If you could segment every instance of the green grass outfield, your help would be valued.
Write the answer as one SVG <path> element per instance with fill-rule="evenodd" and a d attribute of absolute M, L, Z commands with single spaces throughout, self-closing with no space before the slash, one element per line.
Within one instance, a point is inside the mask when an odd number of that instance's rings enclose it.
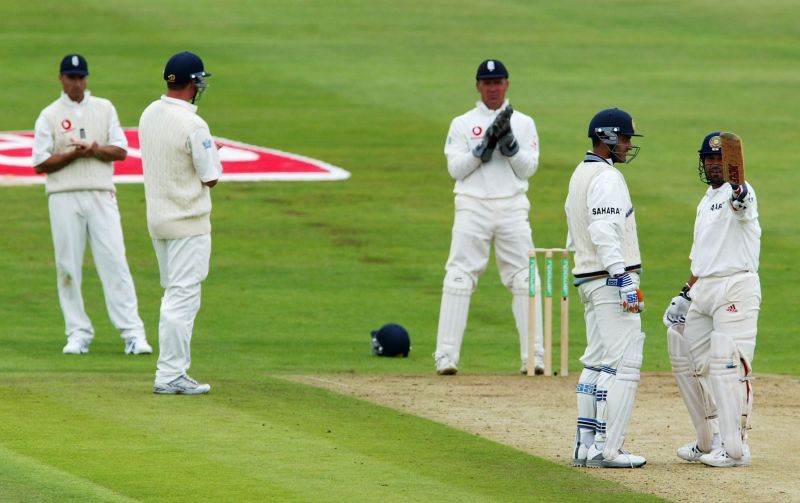
<path fill-rule="evenodd" d="M 562 207 L 569 175 L 587 146 L 586 125 L 597 109 L 618 105 L 632 113 L 644 136 L 640 158 L 624 168 L 636 207 L 645 271 L 645 371 L 669 369 L 661 313 L 687 276 L 694 209 L 705 188 L 696 175 L 696 150 L 706 132 L 730 129 L 743 136 L 749 177 L 759 195 L 762 230 L 761 274 L 763 297 L 755 372 L 800 375 L 795 355 L 798 238 L 796 148 L 799 12 L 794 0 L 717 2 L 707 1 L 509 2 L 127 1 L 2 2 L 0 41 L 4 93 L 0 94 L 0 130 L 30 130 L 39 111 L 58 95 L 57 66 L 61 56 L 74 50 L 87 56 L 92 74 L 88 85 L 96 95 L 113 99 L 124 126 L 135 126 L 142 109 L 163 91 L 162 66 L 170 54 L 187 49 L 200 53 L 213 76 L 199 109 L 216 135 L 322 159 L 352 172 L 350 181 L 332 183 L 222 184 L 214 189 L 212 265 L 194 335 L 192 374 L 215 387 L 207 397 L 156 397 L 149 394 L 156 357 L 128 358 L 105 313 L 99 282 L 92 266 L 85 271 L 84 297 L 98 333 L 89 356 L 62 356 L 63 324 L 58 304 L 46 201 L 41 187 L 1 188 L 3 241 L 0 255 L 0 501 L 95 500 L 502 501 L 547 500 L 644 501 L 647 497 L 503 446 L 414 417 L 272 377 L 275 373 L 431 373 L 441 284 L 452 222 L 452 186 L 441 151 L 450 118 L 469 109 L 477 98 L 472 81 L 476 65 L 488 56 L 504 60 L 511 73 L 511 103 L 536 119 L 542 146 L 541 164 L 530 191 L 535 242 L 540 246 L 562 246 L 566 230 Z M 509 299 L 491 263 L 474 297 L 460 366 L 463 373 L 515 373 L 519 363 Z M 147 233 L 142 186 L 118 187 L 128 255 L 150 341 L 156 342 L 160 292 L 156 262 Z M 409 359 L 380 359 L 369 356 L 369 331 L 393 320 L 410 329 L 414 349 Z M 573 294 L 571 356 L 573 371 L 582 347 L 581 309 Z"/>

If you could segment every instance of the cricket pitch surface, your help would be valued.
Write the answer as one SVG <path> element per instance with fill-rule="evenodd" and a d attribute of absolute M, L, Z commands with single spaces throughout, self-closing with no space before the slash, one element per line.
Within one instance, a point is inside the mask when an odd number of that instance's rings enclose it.
<path fill-rule="evenodd" d="M 675 454 L 676 449 L 694 439 L 693 429 L 671 373 L 643 373 L 625 445 L 629 451 L 647 458 L 647 465 L 639 469 L 607 469 L 573 468 L 577 470 L 589 470 L 591 475 L 614 481 L 636 491 L 653 494 L 676 501 L 688 502 L 732 499 L 757 502 L 800 501 L 800 479 L 796 476 L 800 461 L 800 430 L 796 419 L 800 416 L 800 378 L 754 375 L 754 408 L 749 439 L 752 457 L 752 466 L 724 469 L 681 461 Z M 438 376 L 432 371 L 425 375 L 377 375 L 331 374 L 315 376 L 282 376 L 288 379 L 361 399 L 438 422 L 512 447 L 563 465 L 570 465 L 576 418 L 575 387 L 578 376 L 560 377 L 530 377 L 519 375 L 474 375 Z"/>

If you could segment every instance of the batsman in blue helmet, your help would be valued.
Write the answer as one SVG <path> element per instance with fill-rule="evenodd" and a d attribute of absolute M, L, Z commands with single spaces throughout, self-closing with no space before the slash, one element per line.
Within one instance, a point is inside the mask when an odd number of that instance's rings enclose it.
<path fill-rule="evenodd" d="M 616 165 L 630 162 L 638 153 L 639 148 L 631 143 L 632 138 L 640 136 L 629 113 L 616 107 L 599 111 L 590 121 L 588 131 L 592 146 L 572 174 L 565 206 L 568 225 L 567 247 L 574 251 L 574 276 L 585 311 L 587 347 L 580 360 L 584 367 L 577 386 L 577 426 L 572 465 L 608 468 L 638 468 L 646 463 L 645 458 L 631 453 L 622 448 L 631 415 L 640 376 L 644 339 L 640 316 L 644 306 L 639 277 L 641 262 L 633 203 L 623 174 Z"/>
<path fill-rule="evenodd" d="M 667 329 L 669 353 L 675 378 L 696 432 L 696 439 L 677 449 L 677 456 L 684 460 L 716 467 L 746 466 L 750 464 L 750 452 L 747 435 L 748 423 L 752 408 L 751 365 L 753 361 L 761 296 L 758 272 L 761 234 L 755 191 L 749 183 L 733 185 L 723 180 L 722 140 L 720 132 L 713 132 L 705 136 L 698 151 L 700 179 L 709 186 L 697 207 L 693 243 L 690 253 L 691 273 L 681 292 L 672 299 L 663 317 Z"/>

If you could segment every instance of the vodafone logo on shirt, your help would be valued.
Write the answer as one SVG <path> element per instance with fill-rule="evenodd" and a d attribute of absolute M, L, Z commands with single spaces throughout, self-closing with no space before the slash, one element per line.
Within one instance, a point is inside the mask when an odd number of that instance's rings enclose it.
<path fill-rule="evenodd" d="M 219 152 L 223 167 L 222 181 L 325 181 L 344 180 L 350 178 L 350 173 L 343 169 L 318 160 L 294 154 L 238 142 L 222 138 L 213 138 L 221 147 Z M 32 166 L 33 132 L 0 132 L 0 185 L 16 185 L 44 183 L 45 176 L 36 174 Z M 114 183 L 142 183 L 142 167 L 137 128 L 128 128 L 124 130 L 129 146 L 126 160 L 114 164 Z M 66 131 L 73 126 L 68 119 L 60 123 Z"/>

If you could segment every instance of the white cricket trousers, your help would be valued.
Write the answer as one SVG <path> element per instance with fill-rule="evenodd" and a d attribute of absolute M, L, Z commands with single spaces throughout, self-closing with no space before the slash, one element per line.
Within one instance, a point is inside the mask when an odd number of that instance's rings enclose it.
<path fill-rule="evenodd" d="M 450 253 L 445 267 L 446 271 L 435 357 L 446 356 L 454 363 L 459 362 L 461 345 L 467 322 L 469 298 L 477 285 L 479 277 L 487 267 L 492 243 L 494 243 L 496 263 L 502 283 L 512 294 L 512 308 L 520 342 L 520 355 L 523 362 L 527 363 L 528 301 L 528 281 L 529 253 L 534 247 L 529 219 L 530 202 L 524 193 L 507 198 L 482 199 L 460 194 L 455 196 L 455 212 Z M 541 366 L 543 359 L 543 331 L 539 274 L 536 270 L 537 294 L 536 298 L 537 322 L 535 329 L 535 343 L 536 364 Z"/>
<path fill-rule="evenodd" d="M 587 346 L 580 360 L 585 367 L 603 368 L 601 367 L 617 368 L 629 343 L 639 337 L 641 330 L 641 319 L 639 314 L 628 313 L 623 311 L 620 303 L 619 288 L 607 286 L 604 279 L 599 279 L 581 284 L 578 289 L 584 308 L 584 314 L 586 329 Z"/>
<path fill-rule="evenodd" d="M 65 321 L 66 337 L 79 337 L 90 343 L 94 336 L 92 324 L 85 311 L 81 290 L 83 264 L 87 237 L 102 286 L 107 310 L 112 323 L 123 338 L 144 337 L 144 325 L 139 315 L 135 288 L 127 262 L 119 211 L 114 191 L 92 191 L 53 192 L 48 198 L 48 202 L 57 273 L 57 285 L 60 303 Z"/>
<path fill-rule="evenodd" d="M 741 272 L 730 276 L 698 278 L 690 293 L 693 299 L 686 316 L 684 336 L 689 346 L 695 368 L 700 374 L 707 374 L 708 361 L 712 353 L 712 332 L 717 333 L 732 341 L 738 350 L 752 363 L 756 344 L 757 324 L 761 300 L 761 290 L 758 273 Z"/>
<path fill-rule="evenodd" d="M 211 250 L 211 234 L 206 234 L 177 239 L 152 239 L 160 270 L 160 281 L 164 291 L 161 303 L 159 327 L 159 355 L 155 380 L 155 384 L 165 384 L 188 372 L 191 361 L 190 346 L 194 321 L 201 305 L 201 282 L 207 277 Z"/>

